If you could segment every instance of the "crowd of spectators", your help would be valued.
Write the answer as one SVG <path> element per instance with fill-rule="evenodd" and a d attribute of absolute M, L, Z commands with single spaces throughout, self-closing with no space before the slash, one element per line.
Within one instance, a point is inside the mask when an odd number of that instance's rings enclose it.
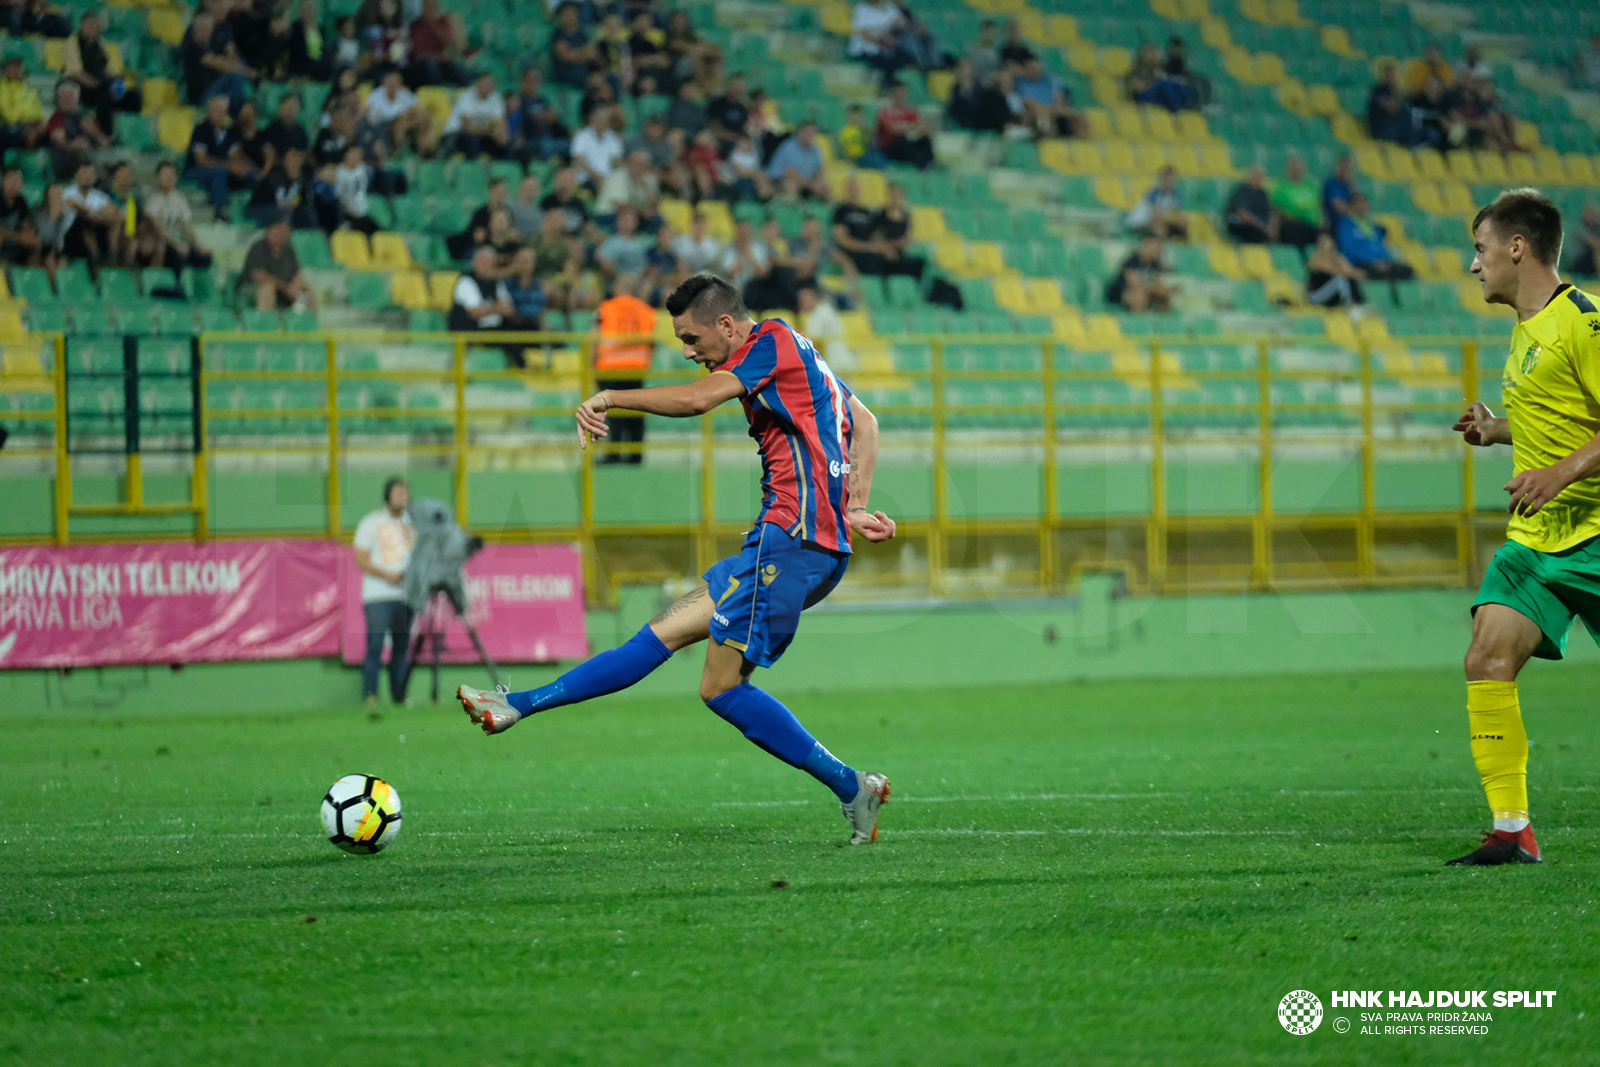
<path fill-rule="evenodd" d="M 1374 139 L 1413 148 L 1424 147 L 1440 151 L 1459 149 L 1485 149 L 1502 152 L 1517 152 L 1526 150 L 1517 142 L 1514 118 L 1504 109 L 1490 65 L 1484 61 L 1477 46 L 1467 46 L 1461 62 L 1453 68 L 1435 44 L 1429 44 L 1424 55 L 1408 64 L 1403 81 L 1395 63 L 1385 62 L 1367 100 L 1367 130 Z"/>
<path fill-rule="evenodd" d="M 1082 137 L 1088 134 L 1087 120 L 1074 104 L 1070 91 L 1055 75 L 1046 70 L 1041 56 L 1023 40 L 1017 22 L 1009 22 L 1005 41 L 997 41 L 997 23 L 985 20 L 979 34 L 956 63 L 954 84 L 946 108 L 947 119 L 958 128 L 1027 137 Z"/>

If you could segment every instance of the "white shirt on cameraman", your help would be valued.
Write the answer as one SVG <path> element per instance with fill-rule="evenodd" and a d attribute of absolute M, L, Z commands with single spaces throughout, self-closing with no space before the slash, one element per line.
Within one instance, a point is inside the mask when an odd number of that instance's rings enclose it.
<path fill-rule="evenodd" d="M 398 517 L 390 513 L 387 508 L 380 508 L 366 515 L 357 526 L 353 546 L 366 551 L 372 563 L 383 570 L 404 574 L 415 542 L 415 532 L 409 514 L 404 512 Z M 404 600 L 405 596 L 402 586 L 364 572 L 362 579 L 362 603 Z"/>

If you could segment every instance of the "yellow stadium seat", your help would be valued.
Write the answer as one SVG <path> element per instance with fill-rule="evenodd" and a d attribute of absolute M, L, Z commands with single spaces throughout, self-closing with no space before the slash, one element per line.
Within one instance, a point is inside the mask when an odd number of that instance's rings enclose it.
<path fill-rule="evenodd" d="M 1088 175 L 1100 174 L 1107 169 L 1101 144 L 1097 141 L 1087 140 L 1074 140 L 1067 143 L 1067 152 L 1071 167 L 1069 173 Z"/>
<path fill-rule="evenodd" d="M 964 240 L 954 235 L 949 235 L 933 242 L 936 263 L 944 270 L 956 273 L 963 273 L 966 269 L 967 258 Z"/>
<path fill-rule="evenodd" d="M 1129 49 L 1118 46 L 1110 46 L 1098 50 L 1098 69 L 1118 79 L 1125 77 L 1131 71 L 1133 64 L 1133 54 Z"/>
<path fill-rule="evenodd" d="M 1142 139 L 1145 135 L 1143 119 L 1137 106 L 1130 104 L 1122 104 L 1113 108 L 1111 112 L 1114 132 L 1119 137 L 1130 140 Z"/>
<path fill-rule="evenodd" d="M 27 330 L 23 323 L 20 315 L 16 310 L 0 310 L 0 338 L 11 340 L 21 339 L 26 336 Z M 10 354 L 9 349 L 6 354 L 7 362 L 6 372 L 8 376 L 15 373 L 9 366 Z M 34 358 L 37 364 L 37 354 Z"/>
<path fill-rule="evenodd" d="M 180 45 L 186 29 L 182 13 L 177 7 L 151 7 L 147 14 L 149 34 L 171 45 Z"/>
<path fill-rule="evenodd" d="M 1125 140 L 1109 140 L 1103 146 L 1106 172 L 1119 175 L 1130 173 L 1138 169 L 1131 143 Z"/>
<path fill-rule="evenodd" d="M 1423 352 L 1412 354 L 1418 376 L 1425 379 L 1449 379 L 1454 377 L 1450 372 L 1447 360 L 1443 354 L 1438 352 Z"/>
<path fill-rule="evenodd" d="M 687 201 L 674 198 L 663 198 L 659 203 L 658 211 L 663 221 L 670 225 L 680 233 L 687 233 L 692 227 L 694 211 L 693 206 Z"/>
<path fill-rule="evenodd" d="M 883 207 L 888 201 L 888 184 L 883 171 L 866 169 L 856 171 L 854 175 L 858 181 L 861 195 L 861 203 L 865 206 L 873 208 Z"/>
<path fill-rule="evenodd" d="M 1359 171 L 1380 180 L 1389 180 L 1387 165 L 1380 147 L 1374 142 L 1357 145 L 1354 155 L 1354 163 Z"/>
<path fill-rule="evenodd" d="M 1135 158 L 1139 171 L 1147 173 L 1157 172 L 1165 167 L 1168 163 L 1168 159 L 1161 142 L 1150 140 L 1144 140 L 1135 143 Z"/>
<path fill-rule="evenodd" d="M 1008 310 L 1023 313 L 1029 311 L 1029 302 L 1027 292 L 1020 277 L 1012 276 L 1005 276 L 994 279 L 993 290 L 995 302 Z"/>
<path fill-rule="evenodd" d="M 1216 141 L 1212 141 L 1206 144 L 1201 154 L 1201 160 L 1204 173 L 1214 177 L 1229 177 L 1234 175 L 1235 170 L 1225 144 Z"/>
<path fill-rule="evenodd" d="M 1439 183 L 1431 180 L 1420 180 L 1412 182 L 1411 189 L 1412 200 L 1419 210 L 1431 214 L 1447 214 L 1443 199 L 1439 192 Z"/>
<path fill-rule="evenodd" d="M 180 104 L 175 83 L 169 78 L 148 78 L 141 83 L 141 91 L 143 95 L 142 112 L 147 115 L 160 113 L 169 107 L 176 107 Z"/>
<path fill-rule="evenodd" d="M 1278 83 L 1277 94 L 1280 104 L 1287 110 L 1299 115 L 1308 115 L 1313 113 L 1308 101 L 1306 89 L 1301 82 L 1291 79 Z"/>
<path fill-rule="evenodd" d="M 1547 146 L 1535 150 L 1532 154 L 1532 160 L 1541 183 L 1552 184 L 1566 184 L 1568 180 L 1560 152 Z"/>
<path fill-rule="evenodd" d="M 1333 312 L 1326 315 L 1324 319 L 1325 332 L 1331 344 L 1348 349 L 1357 349 L 1360 343 L 1348 315 L 1343 312 Z"/>
<path fill-rule="evenodd" d="M 1108 206 L 1124 211 L 1131 210 L 1136 200 L 1130 194 L 1123 178 L 1119 175 L 1101 175 L 1096 178 L 1094 187 L 1096 198 Z"/>
<path fill-rule="evenodd" d="M 1341 111 L 1342 106 L 1333 87 L 1325 84 L 1317 84 L 1309 87 L 1307 93 L 1307 105 L 1312 114 L 1330 116 L 1337 114 Z"/>
<path fill-rule="evenodd" d="M 371 236 L 371 251 L 373 264 L 376 269 L 385 270 L 406 269 L 414 264 L 402 234 L 391 232 L 378 232 Z"/>
<path fill-rule="evenodd" d="M 425 310 L 431 307 L 432 301 L 426 276 L 423 272 L 416 270 L 397 270 L 391 277 L 391 296 L 395 303 L 410 310 Z"/>
<path fill-rule="evenodd" d="M 1417 368 L 1409 351 L 1399 346 L 1386 347 L 1380 358 L 1382 370 L 1387 375 L 1395 378 L 1406 379 L 1417 377 Z"/>
<path fill-rule="evenodd" d="M 942 209 L 927 205 L 918 205 L 912 208 L 912 236 L 915 241 L 931 241 L 944 236 L 948 232 Z"/>
<path fill-rule="evenodd" d="M 1207 246 L 1208 259 L 1212 269 L 1230 278 L 1239 279 L 1246 277 L 1246 273 L 1240 262 L 1238 251 L 1234 245 L 1218 243 Z"/>
<path fill-rule="evenodd" d="M 1443 280 L 1457 281 L 1467 273 L 1462 252 L 1452 247 L 1440 247 L 1433 250 L 1432 256 L 1436 276 Z"/>
<path fill-rule="evenodd" d="M 1176 171 L 1184 177 L 1197 177 L 1204 173 L 1202 162 L 1193 145 L 1185 141 L 1170 142 L 1166 147 L 1167 158 Z"/>
<path fill-rule="evenodd" d="M 1171 113 L 1162 108 L 1146 106 L 1142 109 L 1144 125 L 1148 136 L 1156 141 L 1167 142 L 1177 140 L 1179 133 Z"/>
<path fill-rule="evenodd" d="M 837 36 L 848 37 L 852 31 L 852 18 L 851 9 L 847 4 L 840 2 L 826 2 L 821 5 L 819 22 L 824 31 Z"/>
<path fill-rule="evenodd" d="M 992 241 L 974 241 L 967 244 L 968 271 L 980 275 L 995 275 L 1005 270 L 1003 255 L 999 245 Z"/>
<path fill-rule="evenodd" d="M 1065 51 L 1067 63 L 1075 71 L 1085 74 L 1094 74 L 1098 68 L 1096 50 L 1092 44 L 1085 42 L 1069 46 Z"/>
<path fill-rule="evenodd" d="M 1457 150 L 1447 153 L 1447 166 L 1451 176 L 1456 179 L 1466 182 L 1474 182 L 1482 180 L 1471 152 L 1464 150 Z"/>
<path fill-rule="evenodd" d="M 160 113 L 157 124 L 158 139 L 161 144 L 176 153 L 186 153 L 192 136 L 194 119 L 193 109 L 182 107 L 169 107 Z"/>
<path fill-rule="evenodd" d="M 1208 140 L 1211 136 L 1208 125 L 1203 115 L 1195 111 L 1184 111 L 1179 114 L 1177 119 L 1179 132 L 1185 138 L 1197 140 Z"/>
<path fill-rule="evenodd" d="M 1116 107 L 1124 105 L 1121 83 L 1116 79 L 1105 73 L 1097 73 L 1090 78 L 1090 90 L 1091 98 L 1096 102 L 1107 106 Z"/>
<path fill-rule="evenodd" d="M 1482 181 L 1490 183 L 1498 183 L 1503 184 L 1509 180 L 1509 174 L 1504 157 L 1498 153 L 1479 151 L 1472 154 Z"/>
<path fill-rule="evenodd" d="M 1472 215 L 1476 213 L 1477 207 L 1466 183 L 1458 180 L 1440 182 L 1440 189 L 1447 214 Z"/>
<path fill-rule="evenodd" d="M 943 70 L 935 70 L 929 72 L 926 77 L 926 87 L 929 95 L 942 102 L 948 101 L 955 79 L 954 72 Z"/>
<path fill-rule="evenodd" d="M 448 120 L 453 109 L 453 100 L 450 92 L 438 86 L 421 86 L 416 91 L 418 104 L 432 115 L 436 129 L 442 126 Z"/>
<path fill-rule="evenodd" d="M 1506 165 L 1508 173 L 1508 181 L 1520 183 L 1538 183 L 1541 179 L 1532 156 L 1522 153 L 1510 155 L 1506 161 Z"/>
<path fill-rule="evenodd" d="M 1108 140 L 1114 135 L 1110 113 L 1101 108 L 1085 108 L 1082 113 L 1089 125 L 1089 133 L 1091 138 L 1098 141 Z"/>
<path fill-rule="evenodd" d="M 1237 256 L 1240 268 L 1249 277 L 1264 279 L 1268 277 L 1275 271 L 1267 247 L 1262 244 L 1240 245 Z"/>
<path fill-rule="evenodd" d="M 1461 303 L 1464 308 L 1476 314 L 1494 314 L 1494 306 L 1483 300 L 1481 283 L 1476 279 L 1459 281 L 1458 288 Z"/>
<path fill-rule="evenodd" d="M 1073 173 L 1070 154 L 1067 147 L 1068 142 L 1055 138 L 1040 141 L 1038 147 L 1040 163 L 1044 166 L 1062 173 Z"/>
<path fill-rule="evenodd" d="M 454 299 L 454 290 L 460 274 L 454 271 L 437 271 L 429 275 L 428 282 L 432 308 L 439 310 L 447 310 L 452 306 Z"/>
<path fill-rule="evenodd" d="M 1209 6 L 1205 13 L 1195 19 L 1200 23 L 1202 40 L 1213 47 L 1219 49 L 1228 49 L 1232 43 L 1228 23 L 1222 18 L 1209 12 Z"/>
<path fill-rule="evenodd" d="M 64 64 L 64 38 L 45 38 L 44 43 L 44 50 L 43 61 L 46 68 L 55 72 L 62 72 Z"/>
<path fill-rule="evenodd" d="M 333 258 L 338 262 L 354 270 L 363 271 L 375 269 L 372 262 L 371 249 L 367 236 L 359 231 L 349 230 L 340 230 L 331 235 L 331 243 Z"/>
<path fill-rule="evenodd" d="M 1088 342 L 1087 332 L 1081 315 L 1074 310 L 1052 315 L 1052 329 L 1054 337 L 1074 347 L 1085 346 Z"/>
<path fill-rule="evenodd" d="M 847 341 L 855 343 L 875 337 L 867 312 L 863 310 L 856 310 L 840 314 L 844 335 Z M 658 312 L 657 333 L 660 334 L 661 313 Z M 671 332 L 671 318 L 668 314 L 667 319 L 669 335 Z"/>
<path fill-rule="evenodd" d="M 1264 289 L 1269 302 L 1284 306 L 1296 305 L 1302 303 L 1303 285 L 1281 272 L 1275 272 L 1262 279 Z"/>
<path fill-rule="evenodd" d="M 700 210 L 706 216 L 708 234 L 722 241 L 731 241 L 735 234 L 735 223 L 727 202 L 720 200 L 709 199 L 701 201 Z"/>
<path fill-rule="evenodd" d="M 1363 54 L 1354 47 L 1345 28 L 1341 26 L 1334 26 L 1324 25 L 1319 32 L 1324 48 L 1336 55 L 1346 58 L 1358 58 Z"/>
<path fill-rule="evenodd" d="M 1384 153 L 1385 159 L 1390 175 L 1390 181 L 1412 181 L 1419 177 L 1419 172 L 1411 152 L 1407 149 L 1397 145 L 1386 145 Z"/>
<path fill-rule="evenodd" d="M 1026 281 L 1026 289 L 1030 313 L 1052 315 L 1064 310 L 1067 306 L 1062 296 L 1058 281 L 1053 278 L 1037 278 Z"/>
<path fill-rule="evenodd" d="M 1363 317 L 1356 325 L 1356 333 L 1358 337 L 1370 343 L 1375 343 L 1387 339 L 1389 335 L 1386 321 L 1379 315 L 1369 315 Z"/>
<path fill-rule="evenodd" d="M 1287 74 L 1282 58 L 1275 53 L 1256 53 L 1253 64 L 1255 79 L 1260 84 L 1275 84 L 1286 80 Z"/>
<path fill-rule="evenodd" d="M 1418 174 L 1421 178 L 1436 180 L 1448 177 L 1448 171 L 1443 154 L 1431 148 L 1418 148 L 1414 154 Z"/>
<path fill-rule="evenodd" d="M 1591 185 L 1596 183 L 1596 177 L 1594 169 L 1588 156 L 1581 153 L 1569 152 L 1562 156 L 1563 165 L 1569 183 L 1576 185 Z"/>
<path fill-rule="evenodd" d="M 1542 143 L 1539 127 L 1533 122 L 1517 119 L 1515 127 L 1515 134 L 1518 144 L 1531 151 L 1540 147 Z"/>
<path fill-rule="evenodd" d="M 1069 47 L 1081 41 L 1080 35 L 1076 19 L 1069 15 L 1051 14 L 1046 16 L 1046 41 L 1060 47 Z"/>
<path fill-rule="evenodd" d="M 1299 10 L 1297 0 L 1269 0 L 1268 7 L 1271 23 L 1284 26 L 1300 26 L 1305 24 Z"/>
<path fill-rule="evenodd" d="M 1122 340 L 1120 325 L 1114 316 L 1107 314 L 1093 314 L 1085 316 L 1084 323 L 1086 332 L 1092 344 L 1115 344 Z"/>

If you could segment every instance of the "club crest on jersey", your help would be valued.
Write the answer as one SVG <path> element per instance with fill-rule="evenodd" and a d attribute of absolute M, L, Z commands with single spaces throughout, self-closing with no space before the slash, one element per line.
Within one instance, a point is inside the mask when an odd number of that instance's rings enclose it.
<path fill-rule="evenodd" d="M 766 564 L 762 570 L 761 575 L 761 581 L 764 586 L 770 586 L 779 574 L 779 568 L 771 564 Z"/>
<path fill-rule="evenodd" d="M 1524 376 L 1531 374 L 1535 368 L 1543 347 L 1537 343 L 1532 343 L 1523 356 L 1521 369 Z"/>

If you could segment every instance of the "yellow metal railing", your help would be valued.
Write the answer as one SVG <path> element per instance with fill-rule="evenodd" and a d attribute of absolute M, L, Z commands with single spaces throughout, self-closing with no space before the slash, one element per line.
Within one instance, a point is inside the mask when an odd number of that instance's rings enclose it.
<path fill-rule="evenodd" d="M 1355 538 L 1354 557 L 1336 581 L 1367 585 L 1470 580 L 1482 518 L 1475 507 L 1472 449 L 1461 459 L 1461 507 L 1450 511 L 1378 508 L 1375 474 L 1379 453 L 1393 444 L 1377 426 L 1401 413 L 1432 418 L 1437 438 L 1399 440 L 1400 447 L 1461 451 L 1447 427 L 1463 401 L 1477 396 L 1478 355 L 1476 339 L 1424 339 L 1461 357 L 1451 377 L 1409 380 L 1452 395 L 1425 401 L 1375 399 L 1379 357 L 1366 348 L 1345 353 L 1345 366 L 1303 369 L 1276 365 L 1273 354 L 1284 349 L 1335 350 L 1314 338 L 1248 336 L 1151 338 L 1141 340 L 1141 362 L 1087 367 L 1084 352 L 1045 337 L 986 336 L 896 336 L 879 341 L 925 351 L 925 365 L 880 363 L 848 378 L 884 421 L 885 464 L 902 445 L 919 451 L 933 478 L 931 516 L 900 523 L 904 538 L 925 547 L 925 588 L 934 594 L 961 593 L 964 585 L 952 549 L 986 537 L 1026 537 L 1037 544 L 1037 564 L 1002 576 L 1046 591 L 1067 588 L 1085 570 L 1124 569 L 1131 587 L 1152 591 L 1196 587 L 1212 579 L 1259 589 L 1325 583 L 1280 561 L 1275 541 L 1286 529 L 1348 530 Z M 502 380 L 589 394 L 596 386 L 590 335 L 347 332 L 304 334 L 211 333 L 201 336 L 201 452 L 193 459 L 189 505 L 147 505 L 140 496 L 139 456 L 127 457 L 125 504 L 95 509 L 74 507 L 67 433 L 67 373 L 73 340 L 38 336 L 54 348 L 55 404 L 51 411 L 7 412 L 3 418 L 53 418 L 56 495 L 54 541 L 86 539 L 71 532 L 71 515 L 192 510 L 195 538 L 214 537 L 205 473 L 218 457 L 267 452 L 302 454 L 326 464 L 326 522 L 317 530 L 273 531 L 272 535 L 345 535 L 339 475 L 352 455 L 394 453 L 449 465 L 456 514 L 469 517 L 472 473 L 496 453 L 537 445 L 555 457 L 576 445 L 576 434 L 531 433 L 517 440 L 486 440 L 480 432 L 492 421 L 567 418 L 569 405 L 468 406 L 468 387 Z M 696 571 L 709 565 L 746 524 L 717 519 L 718 449 L 733 446 L 706 416 L 696 438 L 591 447 L 577 463 L 579 513 L 574 525 L 479 531 L 488 537 L 578 541 L 584 548 L 586 587 L 604 598 L 600 542 L 619 537 L 688 539 Z M 597 521 L 596 454 L 642 450 L 651 455 L 688 450 L 698 470 L 699 519 L 643 525 Z M 1063 514 L 1058 477 L 1064 452 L 1108 443 L 1132 447 L 1148 455 L 1150 507 L 1147 515 L 1110 517 Z M 1253 449 L 1257 479 L 1255 511 L 1218 515 L 1169 512 L 1170 449 L 1189 442 Z M 1024 450 L 1035 456 L 1042 483 L 1038 515 L 987 519 L 956 513 L 949 487 L 952 443 L 967 451 Z M 1354 512 L 1277 514 L 1273 468 L 1286 443 L 1329 443 L 1356 450 L 1360 507 Z M 360 421 L 413 419 L 420 409 L 399 406 L 349 408 L 344 394 L 367 384 L 436 386 L 450 401 L 431 411 L 449 428 L 438 440 L 366 441 L 349 430 Z M 1378 561 L 1379 532 L 1405 527 L 1453 530 L 1454 555 L 1433 568 L 1381 568 Z M 220 345 L 313 345 L 326 353 L 319 368 L 224 370 L 213 357 Z M 210 392 L 233 383 L 315 383 L 322 402 L 293 408 L 217 408 Z M 1231 529 L 1250 538 L 1240 562 L 1207 567 L 1172 560 L 1173 541 Z M 316 440 L 302 433 L 265 447 L 213 429 L 217 420 L 322 420 Z M 390 369 L 347 365 L 351 346 L 438 347 L 439 365 Z M 1074 535 L 1111 526 L 1142 531 L 1142 552 L 1063 555 Z M 555 350 L 553 369 L 487 369 L 474 366 L 473 354 L 497 345 L 524 346 L 537 365 Z M 1184 367 L 1171 353 L 1181 345 L 1254 353 L 1231 370 Z M 1030 387 L 1022 400 L 976 402 L 951 396 L 969 381 Z M 1355 387 L 1360 400 L 1275 398 L 1273 392 L 1306 385 Z M 1254 387 L 1232 402 L 1198 401 L 1184 393 L 1210 382 Z M 1126 384 L 1129 398 L 1112 403 L 1084 400 L 1079 387 Z M 649 381 L 691 380 L 701 372 L 684 366 L 647 372 Z M 1282 421 L 1320 417 L 1344 421 L 1286 433 Z M 876 404 L 874 395 L 908 388 L 919 397 Z M 1128 425 L 1095 425 L 1115 415 Z"/>

